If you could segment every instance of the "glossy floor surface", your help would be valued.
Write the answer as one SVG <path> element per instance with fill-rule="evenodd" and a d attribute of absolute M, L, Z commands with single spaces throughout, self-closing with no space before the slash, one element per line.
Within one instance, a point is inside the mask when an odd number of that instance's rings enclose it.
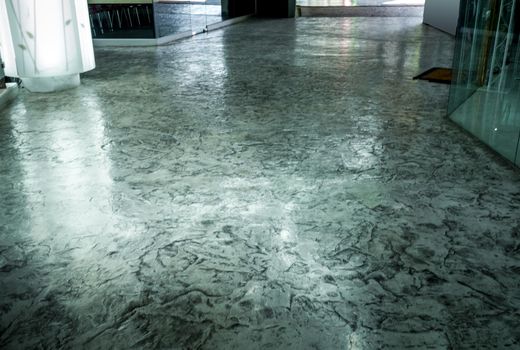
<path fill-rule="evenodd" d="M 419 18 L 302 18 L 295 20 L 254 20 L 160 48 L 98 49 L 96 70 L 84 75 L 81 88 L 47 95 L 22 93 L 14 104 L 0 113 L 0 349 L 10 349 L 364 349 L 476 349 L 520 347 L 520 267 L 520 173 L 445 118 L 448 86 L 411 80 L 414 75 L 433 66 L 449 66 L 454 45 L 450 36 L 422 25 Z"/>
<path fill-rule="evenodd" d="M 425 0 L 297 0 L 296 3 L 300 6 L 361 6 L 421 6 L 425 4 Z"/>

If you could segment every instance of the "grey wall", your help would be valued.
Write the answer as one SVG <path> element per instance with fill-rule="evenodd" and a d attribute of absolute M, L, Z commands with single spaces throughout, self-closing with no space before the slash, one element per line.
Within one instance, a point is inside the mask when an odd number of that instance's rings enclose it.
<path fill-rule="evenodd" d="M 424 23 L 432 26 L 449 33 L 455 35 L 456 31 L 459 14 L 460 2 L 462 0 L 426 0 L 424 14 Z"/>

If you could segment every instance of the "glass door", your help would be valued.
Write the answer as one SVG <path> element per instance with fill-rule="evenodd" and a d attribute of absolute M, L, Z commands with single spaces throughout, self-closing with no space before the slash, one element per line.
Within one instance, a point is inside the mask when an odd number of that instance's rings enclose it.
<path fill-rule="evenodd" d="M 450 118 L 498 152 L 513 162 L 517 162 L 520 132 L 520 82 L 519 78 L 520 64 L 518 25 L 515 20 L 519 17 L 519 8 L 516 0 L 468 0 L 462 5 L 454 63 L 454 80 L 451 87 L 449 108 Z"/>

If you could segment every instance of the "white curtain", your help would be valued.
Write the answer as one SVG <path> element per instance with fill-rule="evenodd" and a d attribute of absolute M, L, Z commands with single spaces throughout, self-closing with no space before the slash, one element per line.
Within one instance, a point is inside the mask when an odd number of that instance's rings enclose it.
<path fill-rule="evenodd" d="M 33 78 L 56 77 L 81 73 L 95 68 L 95 62 L 90 27 L 87 0 L 0 0 L 0 52 L 5 63 L 6 75 L 11 76 Z"/>

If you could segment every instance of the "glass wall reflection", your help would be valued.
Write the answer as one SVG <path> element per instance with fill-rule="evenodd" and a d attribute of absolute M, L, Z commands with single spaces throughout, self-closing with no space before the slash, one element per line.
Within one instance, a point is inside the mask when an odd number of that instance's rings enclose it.
<path fill-rule="evenodd" d="M 157 27 L 158 37 L 189 32 L 192 33 L 200 33 L 206 31 L 208 25 L 223 21 L 222 12 L 221 0 L 159 0 L 154 4 Z"/>
<path fill-rule="evenodd" d="M 206 25 L 210 25 L 221 22 L 224 18 L 223 17 L 222 5 L 221 0 L 207 0 L 206 3 Z"/>
<path fill-rule="evenodd" d="M 159 38 L 173 35 L 201 33 L 207 30 L 209 26 L 231 18 L 254 13 L 254 0 L 125 0 L 88 0 L 93 39 L 134 39 Z"/>
<path fill-rule="evenodd" d="M 164 0 L 154 2 L 154 12 L 156 24 L 157 37 L 162 37 L 170 35 L 192 32 L 191 13 L 191 1 L 182 1 Z"/>
<path fill-rule="evenodd" d="M 449 114 L 450 118 L 511 161 L 520 165 L 520 46 L 518 18 L 520 10 L 516 0 L 469 0 L 462 3 L 454 64 L 454 80 L 450 92 Z"/>
<path fill-rule="evenodd" d="M 134 38 L 155 38 L 154 12 L 152 0 L 88 0 L 91 30 L 93 39 L 111 39 Z"/>

